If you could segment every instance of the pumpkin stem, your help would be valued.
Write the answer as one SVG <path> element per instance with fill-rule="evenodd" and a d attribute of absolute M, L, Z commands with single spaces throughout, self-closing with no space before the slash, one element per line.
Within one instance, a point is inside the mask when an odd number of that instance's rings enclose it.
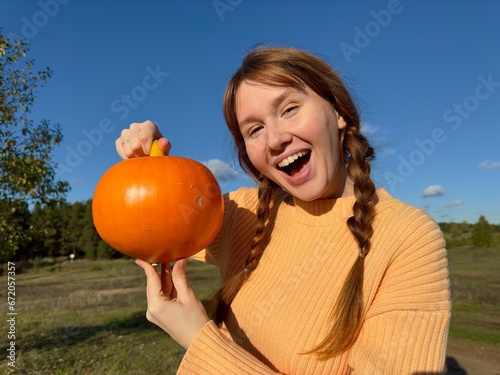
<path fill-rule="evenodd" d="M 165 154 L 160 148 L 158 144 L 158 140 L 154 140 L 152 145 L 151 148 L 149 157 L 150 156 L 165 156 Z"/>

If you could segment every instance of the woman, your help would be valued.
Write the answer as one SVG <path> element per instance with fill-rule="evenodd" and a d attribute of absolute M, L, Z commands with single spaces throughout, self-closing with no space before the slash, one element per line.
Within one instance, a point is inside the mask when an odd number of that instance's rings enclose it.
<path fill-rule="evenodd" d="M 148 319 L 162 328 L 187 349 L 178 374 L 413 374 L 436 373 L 443 370 L 450 312 L 450 300 L 445 243 L 438 227 L 425 213 L 392 197 L 383 189 L 376 189 L 370 177 L 370 161 L 375 153 L 361 132 L 359 114 L 345 86 L 327 63 L 307 52 L 291 48 L 260 47 L 249 52 L 228 84 L 224 98 L 224 116 L 235 142 L 241 167 L 258 181 L 258 189 L 243 188 L 225 195 L 225 214 L 222 228 L 210 246 L 194 257 L 219 266 L 223 288 L 213 297 L 210 319 L 185 278 L 185 260 L 178 261 L 172 270 L 171 291 L 161 292 L 161 280 L 152 265 L 137 261 L 147 274 Z M 147 155 L 153 139 L 160 138 L 160 147 L 168 152 L 170 145 L 152 122 L 130 125 L 116 142 L 117 151 L 124 158 Z"/>

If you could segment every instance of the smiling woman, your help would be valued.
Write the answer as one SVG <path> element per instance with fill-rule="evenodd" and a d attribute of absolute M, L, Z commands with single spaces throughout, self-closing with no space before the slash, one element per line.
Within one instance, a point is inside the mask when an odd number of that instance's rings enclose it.
<path fill-rule="evenodd" d="M 268 178 L 272 180 L 296 197 L 306 201 L 323 198 L 330 198 L 353 194 L 352 182 L 348 177 L 346 181 L 347 172 L 339 150 L 339 131 L 345 128 L 346 124 L 344 120 L 329 103 L 309 88 L 295 89 L 266 85 L 246 79 L 239 86 L 235 100 L 236 104 L 237 122 L 245 143 L 245 150 L 252 165 Z"/>
<path fill-rule="evenodd" d="M 310 53 L 292 48 L 261 47 L 249 52 L 227 86 L 224 98 L 224 117 L 233 137 L 241 166 L 259 183 L 258 188 L 243 188 L 225 195 L 223 225 L 212 243 L 192 258 L 215 264 L 220 270 L 223 285 L 209 304 L 210 316 L 191 289 L 185 276 L 186 261 L 176 262 L 168 280 L 171 293 L 161 293 L 161 278 L 150 264 L 138 261 L 147 274 L 148 319 L 162 328 L 187 349 L 178 374 L 412 374 L 437 373 L 443 371 L 450 313 L 450 300 L 445 242 L 437 224 L 424 212 L 393 198 L 383 189 L 375 187 L 370 175 L 374 151 L 360 131 L 360 116 L 345 86 L 328 64 Z M 153 138 L 159 138 L 166 151 L 170 146 L 154 123 L 147 121 L 123 130 L 116 142 L 118 152 L 125 159 L 147 154 Z M 122 148 L 121 141 L 131 140 Z"/>

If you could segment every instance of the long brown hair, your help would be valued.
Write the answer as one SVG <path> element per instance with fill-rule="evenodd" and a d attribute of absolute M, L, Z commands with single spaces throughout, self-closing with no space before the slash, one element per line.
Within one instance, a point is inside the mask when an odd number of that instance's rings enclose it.
<path fill-rule="evenodd" d="M 357 242 L 359 255 L 352 267 L 344 283 L 332 313 L 333 324 L 329 333 L 319 345 L 308 353 L 316 352 L 322 360 L 341 354 L 353 346 L 361 328 L 364 314 L 363 293 L 364 260 L 370 249 L 370 238 L 373 232 L 372 221 L 374 210 L 375 187 L 370 177 L 370 161 L 374 156 L 374 151 L 360 131 L 360 118 L 356 107 L 347 89 L 338 75 L 326 62 L 312 54 L 295 48 L 279 47 L 259 47 L 250 51 L 244 58 L 241 66 L 228 83 L 224 96 L 223 107 L 225 119 L 234 140 L 241 167 L 259 182 L 256 234 L 251 244 L 251 251 L 245 267 L 227 280 L 213 298 L 210 305 L 212 317 L 218 325 L 222 322 L 234 298 L 251 273 L 258 265 L 264 251 L 263 240 L 272 214 L 271 209 L 273 200 L 280 190 L 278 185 L 261 174 L 250 162 L 236 116 L 236 94 L 240 84 L 246 79 L 274 86 L 289 86 L 302 90 L 307 86 L 330 103 L 337 112 L 345 121 L 347 126 L 340 131 L 340 147 L 349 175 L 353 182 L 356 201 L 353 207 L 353 216 L 347 220 L 347 225 Z"/>

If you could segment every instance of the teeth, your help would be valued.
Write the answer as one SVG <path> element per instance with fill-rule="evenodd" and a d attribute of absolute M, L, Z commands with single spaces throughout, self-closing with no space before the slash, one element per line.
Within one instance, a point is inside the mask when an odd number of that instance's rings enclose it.
<path fill-rule="evenodd" d="M 285 167 L 292 163 L 300 157 L 301 157 L 307 154 L 306 152 L 301 151 L 297 153 L 286 158 L 279 163 L 278 162 L 278 167 Z"/>

